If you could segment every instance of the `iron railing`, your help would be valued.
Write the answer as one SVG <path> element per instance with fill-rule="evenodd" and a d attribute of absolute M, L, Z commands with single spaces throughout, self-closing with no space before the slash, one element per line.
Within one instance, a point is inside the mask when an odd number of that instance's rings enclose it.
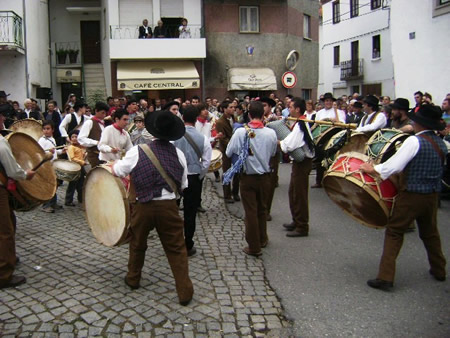
<path fill-rule="evenodd" d="M 110 25 L 110 39 L 138 39 L 139 35 L 139 25 Z M 165 30 L 165 38 L 180 38 L 179 29 L 180 25 L 168 25 L 164 26 Z M 203 27 L 200 25 L 188 25 L 189 30 L 190 34 L 189 33 L 190 38 L 196 39 L 203 38 L 204 34 Z M 152 27 L 152 32 L 154 32 L 154 27 Z"/>
<path fill-rule="evenodd" d="M 9 45 L 13 46 L 24 49 L 23 36 L 23 22 L 22 18 L 13 11 L 0 11 L 0 45 Z"/>
<path fill-rule="evenodd" d="M 354 59 L 356 60 L 352 60 L 344 61 L 340 63 L 341 75 L 340 77 L 341 81 L 354 80 L 363 78 L 363 59 Z"/>

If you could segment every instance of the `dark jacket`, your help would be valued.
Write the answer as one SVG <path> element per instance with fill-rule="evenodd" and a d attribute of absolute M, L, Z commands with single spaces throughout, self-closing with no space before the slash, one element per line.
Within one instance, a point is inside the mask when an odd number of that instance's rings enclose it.
<path fill-rule="evenodd" d="M 145 28 L 144 26 L 140 26 L 139 29 L 139 39 L 144 39 L 148 38 L 145 32 Z M 147 29 L 148 27 L 148 33 L 150 36 L 151 39 L 152 35 L 152 31 L 151 27 L 148 26 Z"/>

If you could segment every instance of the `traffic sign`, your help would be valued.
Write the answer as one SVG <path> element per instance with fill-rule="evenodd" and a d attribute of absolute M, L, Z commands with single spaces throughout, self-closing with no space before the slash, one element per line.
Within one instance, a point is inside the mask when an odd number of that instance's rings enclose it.
<path fill-rule="evenodd" d="M 281 80 L 284 87 L 290 89 L 290 88 L 294 88 L 297 83 L 297 77 L 295 73 L 291 72 L 285 72 L 282 76 Z"/>

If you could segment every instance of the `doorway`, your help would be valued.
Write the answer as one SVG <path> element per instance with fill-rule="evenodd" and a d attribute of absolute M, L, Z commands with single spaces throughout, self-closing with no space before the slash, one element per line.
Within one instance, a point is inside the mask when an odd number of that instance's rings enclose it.
<path fill-rule="evenodd" d="M 64 106 L 67 101 L 70 94 L 75 94 L 77 98 L 77 100 L 79 100 L 83 101 L 82 92 L 82 83 L 62 83 L 61 86 L 61 103 L 59 107 L 62 111 L 64 108 Z"/>
<path fill-rule="evenodd" d="M 351 44 L 351 54 L 352 72 L 352 76 L 358 76 L 359 74 L 358 75 L 359 53 L 359 41 L 357 40 L 358 41 L 353 41 Z"/>
<path fill-rule="evenodd" d="M 101 63 L 100 25 L 100 21 L 80 21 L 80 29 L 83 63 L 86 64 Z"/>

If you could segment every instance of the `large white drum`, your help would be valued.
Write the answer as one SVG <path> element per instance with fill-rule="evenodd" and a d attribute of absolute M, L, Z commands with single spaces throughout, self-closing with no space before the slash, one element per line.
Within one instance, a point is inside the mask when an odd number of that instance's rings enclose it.
<path fill-rule="evenodd" d="M 213 172 L 219 170 L 222 166 L 222 153 L 221 151 L 217 149 L 213 149 L 212 151 L 211 162 L 209 167 L 208 172 Z"/>
<path fill-rule="evenodd" d="M 61 159 L 59 159 L 52 162 L 57 178 L 64 181 L 72 181 L 76 180 L 80 177 L 81 169 L 81 165 L 75 162 L 70 161 Z"/>

